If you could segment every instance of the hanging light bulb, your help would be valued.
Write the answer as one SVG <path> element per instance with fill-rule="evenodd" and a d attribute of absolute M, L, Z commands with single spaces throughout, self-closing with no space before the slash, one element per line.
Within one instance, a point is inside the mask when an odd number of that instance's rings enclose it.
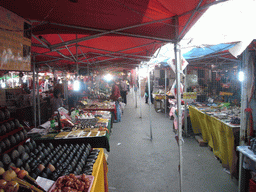
<path fill-rule="evenodd" d="M 2 88 L 6 88 L 6 83 L 2 80 L 1 86 Z"/>
<path fill-rule="evenodd" d="M 27 76 L 26 74 L 23 78 L 23 83 L 26 83 Z"/>
<path fill-rule="evenodd" d="M 114 78 L 113 77 L 111 74 L 108 74 L 104 76 L 104 79 L 109 82 L 110 81 Z"/>
<path fill-rule="evenodd" d="M 80 89 L 80 81 L 79 80 L 75 80 L 74 83 L 73 87 L 74 91 L 79 91 Z"/>
<path fill-rule="evenodd" d="M 238 74 L 238 78 L 240 82 L 243 82 L 244 80 L 244 72 L 242 71 L 241 70 Z"/>

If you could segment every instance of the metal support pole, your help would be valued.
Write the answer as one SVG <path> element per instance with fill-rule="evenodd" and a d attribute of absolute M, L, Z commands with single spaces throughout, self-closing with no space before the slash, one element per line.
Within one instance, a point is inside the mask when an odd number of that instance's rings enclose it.
<path fill-rule="evenodd" d="M 175 56 L 176 74 L 176 78 L 177 96 L 177 107 L 178 115 L 177 119 L 178 127 L 178 134 L 179 152 L 179 178 L 180 192 L 182 192 L 183 178 L 182 179 L 183 173 L 183 167 L 182 162 L 183 164 L 182 149 L 182 128 L 181 114 L 182 116 L 181 109 L 181 99 L 180 86 L 181 88 L 180 82 L 181 64 L 180 60 L 181 56 L 180 47 L 179 43 L 175 43 L 174 46 Z"/>
<path fill-rule="evenodd" d="M 245 75 L 245 78 L 243 82 L 242 81 L 241 90 L 241 116 L 240 139 L 240 145 L 244 145 L 244 141 L 246 129 L 246 115 L 244 110 L 247 108 L 247 103 L 248 101 L 247 96 L 247 92 L 246 94 L 248 83 L 248 79 L 246 78 L 248 73 L 248 69 L 249 53 L 247 48 L 243 53 L 242 56 L 242 68 Z"/>
<path fill-rule="evenodd" d="M 151 94 L 150 83 L 151 85 L 150 78 L 150 74 L 149 65 L 148 67 L 148 96 L 149 110 L 150 125 L 150 138 L 151 142 L 153 138 L 152 135 L 152 121 L 151 118 L 152 120 L 151 115 Z"/>
<path fill-rule="evenodd" d="M 187 137 L 188 135 L 187 130 L 188 126 L 187 128 L 188 124 L 187 117 L 188 116 L 187 111 L 187 101 L 185 101 L 185 107 L 184 116 L 185 120 L 184 118 L 185 121 L 184 122 L 185 136 Z M 184 89 L 185 91 L 183 92 L 187 92 L 187 68 L 185 68 L 185 75 L 184 86 L 185 84 Z"/>
<path fill-rule="evenodd" d="M 166 94 L 167 90 L 166 92 L 167 80 L 167 72 L 165 68 L 165 88 L 164 101 L 165 112 L 165 116 L 166 118 L 167 110 L 166 112 L 167 103 L 166 98 Z"/>
<path fill-rule="evenodd" d="M 33 93 L 33 107 L 34 121 L 34 125 L 36 128 L 36 119 L 37 121 L 36 114 L 36 104 L 35 89 L 35 56 L 33 56 L 33 91 L 32 89 Z"/>
<path fill-rule="evenodd" d="M 90 73 L 89 68 L 89 64 L 87 64 L 87 74 L 89 78 Z"/>
<path fill-rule="evenodd" d="M 239 145 L 241 146 L 245 145 L 244 138 L 245 140 L 246 126 L 246 117 L 245 110 L 247 107 L 248 100 L 247 93 L 248 79 L 246 78 L 248 73 L 249 54 L 248 48 L 243 52 L 242 57 L 241 70 L 242 68 L 245 75 L 245 78 L 243 82 L 241 84 L 241 113 L 240 134 L 240 138 Z M 243 161 L 242 155 L 240 153 L 239 160 L 239 177 L 238 186 L 239 192 L 245 191 L 244 190 L 244 185 L 242 181 L 245 181 L 242 178 L 244 174 L 243 175 L 243 171 L 244 173 L 242 165 Z"/>
<path fill-rule="evenodd" d="M 139 68 L 139 91 L 140 105 L 140 118 L 142 118 L 142 105 L 141 102 L 142 104 L 141 99 L 141 72 L 140 74 L 141 70 L 140 71 L 141 67 L 140 65 Z"/>
<path fill-rule="evenodd" d="M 78 44 L 76 42 L 76 65 L 77 75 L 79 75 L 78 62 L 77 63 L 78 59 Z M 76 35 L 76 40 L 77 38 L 77 33 Z"/>
<path fill-rule="evenodd" d="M 135 86 L 134 84 L 135 88 L 135 108 L 137 108 L 137 88 L 138 90 L 137 85 L 137 81 L 136 83 L 137 77 L 137 73 L 138 75 L 137 70 L 138 72 L 137 66 L 136 68 L 135 81 Z"/>
<path fill-rule="evenodd" d="M 40 101 L 39 86 L 39 78 L 38 69 L 36 69 L 37 73 L 36 78 L 37 92 L 37 99 L 38 113 L 38 125 L 41 125 L 41 116 Z"/>
<path fill-rule="evenodd" d="M 137 90 L 135 88 L 135 108 L 137 108 Z M 134 85 L 135 87 L 137 86 L 135 85 Z"/>
<path fill-rule="evenodd" d="M 12 88 L 14 88 L 14 84 L 13 73 L 11 73 L 12 86 Z"/>
<path fill-rule="evenodd" d="M 64 73 L 64 83 L 63 81 L 64 89 L 64 96 L 65 104 L 68 105 L 68 85 L 67 76 L 66 75 L 68 74 Z"/>

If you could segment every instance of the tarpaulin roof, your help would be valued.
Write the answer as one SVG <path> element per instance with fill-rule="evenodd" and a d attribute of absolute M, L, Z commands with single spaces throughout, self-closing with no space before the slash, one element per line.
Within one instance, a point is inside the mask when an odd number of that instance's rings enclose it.
<path fill-rule="evenodd" d="M 223 43 L 216 45 L 206 45 L 203 47 L 196 47 L 191 50 L 187 52 L 182 54 L 182 60 L 188 60 L 188 63 L 197 65 L 198 64 L 214 64 L 218 63 L 223 64 L 231 63 L 236 64 L 239 60 L 232 55 L 229 51 L 232 47 L 235 47 L 238 43 L 239 42 L 235 42 L 233 43 Z M 149 63 L 156 64 L 161 64 L 164 66 L 170 66 L 170 63 L 173 62 L 174 58 L 174 49 L 172 44 L 168 44 L 160 48 L 159 53 L 158 50 L 155 54 L 158 52 L 157 57 L 153 59 L 150 60 Z"/>
<path fill-rule="evenodd" d="M 183 53 L 183 57 L 189 62 L 189 65 L 198 65 L 202 66 L 211 65 L 231 65 L 238 64 L 240 60 L 234 56 L 230 53 L 230 49 L 236 46 L 238 42 L 233 42 L 235 43 L 224 43 L 216 45 L 209 45 L 204 47 L 196 48 L 195 48 L 188 52 L 184 54 Z"/>
<path fill-rule="evenodd" d="M 104 1 L 100 0 L 44 0 L 2 0 L 0 4 L 3 7 L 32 22 L 32 52 L 38 65 L 65 66 L 68 68 L 77 63 L 80 67 L 97 67 L 102 69 L 108 67 L 114 67 L 120 69 L 132 69 L 142 61 L 148 61 L 158 47 L 168 42 L 179 41 L 209 6 L 220 1 L 210 0 L 109 0 Z"/>
<path fill-rule="evenodd" d="M 223 44 L 213 45 L 205 47 L 194 48 L 190 51 L 182 55 L 186 59 L 191 59 L 203 57 L 207 55 L 213 54 L 221 52 L 226 51 L 235 46 L 237 44 L 225 44 L 221 43 Z"/>

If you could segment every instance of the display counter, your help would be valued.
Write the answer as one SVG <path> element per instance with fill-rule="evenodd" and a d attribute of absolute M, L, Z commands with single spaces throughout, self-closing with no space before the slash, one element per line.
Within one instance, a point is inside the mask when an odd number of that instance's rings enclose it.
<path fill-rule="evenodd" d="M 194 134 L 201 134 L 204 141 L 208 143 L 208 145 L 212 148 L 214 155 L 218 157 L 221 161 L 223 166 L 231 171 L 231 175 L 237 175 L 237 155 L 235 149 L 239 142 L 239 135 L 240 125 L 233 125 L 209 115 L 192 106 L 189 106 L 189 112 L 193 130 Z"/>
<path fill-rule="evenodd" d="M 79 104 L 81 108 L 82 109 L 88 111 L 86 110 L 93 111 L 114 111 L 115 109 L 115 102 L 105 101 L 100 101 L 96 99 L 94 100 L 79 101 L 78 105 Z"/>
<path fill-rule="evenodd" d="M 116 109 L 115 102 L 105 101 L 101 101 L 97 99 L 93 100 L 81 101 L 79 101 L 79 108 L 84 111 L 90 112 L 95 111 L 107 111 L 111 112 L 112 116 L 111 117 L 111 127 L 113 127 L 114 118 L 115 120 L 116 118 Z"/>
<path fill-rule="evenodd" d="M 90 143 L 93 148 L 104 148 L 108 151 L 110 151 L 109 139 L 109 135 L 108 132 L 105 136 L 91 137 L 81 137 L 71 138 L 55 139 L 55 138 L 58 133 L 52 133 L 44 136 L 36 137 L 32 138 L 38 143 L 48 143 L 50 142 L 54 144 L 58 144 L 73 143 Z"/>
<path fill-rule="evenodd" d="M 105 107 L 106 108 L 98 107 L 85 107 L 87 108 L 82 108 L 83 111 L 90 111 L 88 112 L 93 111 L 107 111 L 111 112 L 112 116 L 111 114 L 111 129 L 113 126 L 114 119 L 116 119 L 116 108 L 114 107 L 109 108 Z"/>
<path fill-rule="evenodd" d="M 88 134 L 87 135 L 86 137 L 82 135 L 84 132 L 85 131 L 81 130 L 80 135 L 71 137 L 69 136 L 73 133 L 71 132 L 65 132 L 68 133 L 61 138 L 57 136 L 61 135 L 58 133 L 50 133 L 45 135 L 39 136 L 37 135 L 33 136 L 33 135 L 29 137 L 33 138 L 37 143 L 46 143 L 50 142 L 54 144 L 60 143 L 58 144 L 65 143 L 90 143 L 93 148 L 104 148 L 108 151 L 110 151 L 109 138 L 109 134 L 111 130 L 111 121 L 109 120 L 108 126 L 108 130 L 105 135 L 99 136 L 100 132 L 99 130 L 98 133 L 93 136 Z M 78 130 L 74 131 L 77 132 L 77 131 Z"/>
<path fill-rule="evenodd" d="M 111 107 L 105 107 L 95 106 L 93 107 L 86 107 L 82 108 L 82 110 L 87 111 L 107 111 L 114 112 L 115 110 L 115 106 Z"/>

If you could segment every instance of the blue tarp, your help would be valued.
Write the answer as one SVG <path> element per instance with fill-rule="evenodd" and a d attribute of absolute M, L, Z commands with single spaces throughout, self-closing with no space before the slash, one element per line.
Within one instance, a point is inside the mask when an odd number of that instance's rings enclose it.
<path fill-rule="evenodd" d="M 187 60 L 188 59 L 192 59 L 202 57 L 207 55 L 221 52 L 229 49 L 236 45 L 237 44 L 217 44 L 219 45 L 215 45 L 207 47 L 199 48 L 195 48 L 188 52 L 184 54 L 183 53 L 183 57 Z"/>
<path fill-rule="evenodd" d="M 184 54 L 183 55 L 184 59 L 186 59 L 186 60 L 198 58 L 213 54 L 222 52 L 228 50 L 236 45 L 236 43 L 224 43 L 222 44 L 214 45 L 205 47 L 195 48 L 194 48 L 190 51 Z M 173 58 L 169 57 L 162 57 L 160 56 L 150 61 L 152 63 L 156 63 L 164 65 L 168 65 L 167 61 Z M 161 55 L 174 55 L 172 47 L 170 48 L 167 46 L 165 46 L 162 51 Z"/>

